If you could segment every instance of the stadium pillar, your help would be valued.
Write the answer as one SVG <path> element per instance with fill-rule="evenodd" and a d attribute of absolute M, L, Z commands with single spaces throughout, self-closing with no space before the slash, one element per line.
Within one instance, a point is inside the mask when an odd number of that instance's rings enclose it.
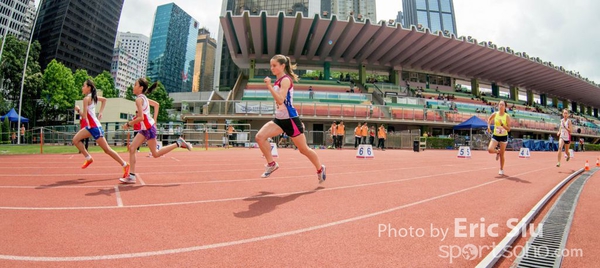
<path fill-rule="evenodd" d="M 514 86 L 510 86 L 509 89 L 509 98 L 514 101 L 518 101 L 519 99 L 518 94 L 519 90 L 518 87 Z"/>
<path fill-rule="evenodd" d="M 480 97 L 479 87 L 479 83 L 478 79 L 474 78 L 472 78 L 471 81 L 471 91 L 472 95 Z"/>
<path fill-rule="evenodd" d="M 569 105 L 568 100 L 562 100 L 562 109 L 568 109 Z"/>
<path fill-rule="evenodd" d="M 540 94 L 540 104 L 543 106 L 547 106 L 547 95 L 545 94 Z"/>
<path fill-rule="evenodd" d="M 574 101 L 572 101 L 571 106 L 572 104 L 571 109 L 571 111 L 575 113 L 579 112 L 578 111 L 577 107 L 577 103 Z"/>
<path fill-rule="evenodd" d="M 329 62 L 324 62 L 324 78 L 325 80 L 329 80 L 329 78 L 331 75 L 331 63 Z"/>
<path fill-rule="evenodd" d="M 367 76 L 366 66 L 362 64 L 361 64 L 359 68 L 359 82 L 364 85 L 366 81 L 366 74 Z"/>
<path fill-rule="evenodd" d="M 393 69 L 390 73 L 390 81 L 396 85 L 400 85 L 400 81 L 402 81 L 402 76 L 401 78 L 402 70 Z"/>
<path fill-rule="evenodd" d="M 587 115 L 591 116 L 592 114 L 592 108 L 593 107 L 589 106 L 587 108 Z"/>
<path fill-rule="evenodd" d="M 249 75 L 249 79 L 253 79 L 255 75 L 255 60 L 253 59 L 250 60 Z"/>
<path fill-rule="evenodd" d="M 527 90 L 527 105 L 532 106 L 534 102 L 534 95 L 532 90 Z"/>
<path fill-rule="evenodd" d="M 500 94 L 499 86 L 496 84 L 498 83 L 492 82 L 491 86 L 492 92 L 492 96 L 497 98 L 501 97 L 500 96 L 499 92 Z"/>
<path fill-rule="evenodd" d="M 553 97 L 552 100 L 552 106 L 556 108 L 558 108 L 558 99 L 557 97 Z"/>
<path fill-rule="evenodd" d="M 594 117 L 598 117 L 598 108 L 593 108 L 593 115 Z"/>

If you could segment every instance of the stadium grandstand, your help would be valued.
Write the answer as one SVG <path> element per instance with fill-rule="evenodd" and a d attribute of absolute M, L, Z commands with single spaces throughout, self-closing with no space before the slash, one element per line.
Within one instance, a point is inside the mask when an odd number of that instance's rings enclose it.
<path fill-rule="evenodd" d="M 386 124 L 389 132 L 428 132 L 436 136 L 448 136 L 453 133 L 452 127 L 474 115 L 486 121 L 500 100 L 506 101 L 509 114 L 513 116 L 511 138 L 547 139 L 549 134 L 555 134 L 558 128 L 560 109 L 567 108 L 572 111 L 576 135 L 597 143 L 600 136 L 598 117 L 599 98 L 587 97 L 600 93 L 600 86 L 576 73 L 522 52 L 515 52 L 508 47 L 499 47 L 491 42 L 479 42 L 471 37 L 458 37 L 440 32 L 432 33 L 426 28 L 405 28 L 382 21 L 378 25 L 370 21 L 338 20 L 334 17 L 323 19 L 316 15 L 312 18 L 283 16 L 251 15 L 247 12 L 236 17 L 230 13 L 220 18 L 233 60 L 243 71 L 233 88 L 224 99 L 215 95 L 214 99 L 188 102 L 188 110 L 182 110 L 180 116 L 185 123 L 213 122 L 223 123 L 235 121 L 250 124 L 252 129 L 257 129 L 270 118 L 274 110 L 274 102 L 262 79 L 269 74 L 269 59 L 276 54 L 287 54 L 302 72 L 301 80 L 295 85 L 294 99 L 295 104 L 309 132 L 308 141 L 313 144 L 326 144 L 326 132 L 331 122 L 343 120 L 347 126 L 347 142 L 352 138 L 352 130 L 357 123 Z"/>

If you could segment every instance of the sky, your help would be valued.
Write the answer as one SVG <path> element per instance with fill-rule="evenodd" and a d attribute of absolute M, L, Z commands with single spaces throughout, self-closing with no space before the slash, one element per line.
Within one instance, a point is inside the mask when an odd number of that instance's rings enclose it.
<path fill-rule="evenodd" d="M 457 31 L 459 36 L 471 36 L 478 41 L 491 41 L 499 47 L 509 47 L 516 52 L 525 52 L 529 55 L 576 72 L 600 84 L 600 36 L 594 32 L 600 23 L 600 16 L 596 15 L 600 7 L 600 1 L 591 0 L 506 0 L 453 0 L 456 15 Z M 118 31 L 140 33 L 150 36 L 156 7 L 163 4 L 174 2 L 199 22 L 200 27 L 206 27 L 215 39 L 219 30 L 219 16 L 222 4 L 222 0 L 125 0 Z M 398 11 L 402 10 L 402 0 L 377 0 L 377 20 L 395 19 Z"/>

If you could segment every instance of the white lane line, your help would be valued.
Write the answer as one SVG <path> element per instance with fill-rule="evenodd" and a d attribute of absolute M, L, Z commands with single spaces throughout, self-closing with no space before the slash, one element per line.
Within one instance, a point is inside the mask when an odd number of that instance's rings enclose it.
<path fill-rule="evenodd" d="M 250 182 L 257 181 L 263 181 L 285 179 L 289 179 L 306 178 L 306 175 L 295 175 L 293 176 L 279 176 L 272 178 L 260 178 L 244 179 L 222 180 L 201 181 L 183 182 L 173 182 L 149 184 L 154 186 L 177 185 L 211 184 L 216 183 Z M 81 188 L 111 188 L 115 185 L 74 185 L 50 187 L 42 185 L 30 186 L 13 186 L 9 185 L 1 186 L 0 184 L 0 189 L 4 188 L 27 189 L 31 188 L 34 189 L 58 189 Z M 359 171 L 332 173 L 328 173 L 328 175 L 348 175 L 360 173 L 373 173 L 373 170 L 359 170 Z M 424 167 L 404 167 L 402 168 L 378 169 L 377 172 L 409 170 L 412 169 L 420 169 Z M 148 172 L 147 174 L 159 175 L 166 174 L 176 174 L 179 172 Z M 482 169 L 468 170 L 463 172 L 486 170 L 495 168 L 484 168 Z M 516 165 L 512 165 L 511 167 L 525 166 L 529 164 L 518 164 Z M 84 176 L 97 175 L 107 176 L 106 174 L 87 174 Z M 183 173 L 196 173 L 202 171 L 191 171 Z M 287 169 L 307 169 L 305 168 L 286 168 Z M 213 171 L 216 172 L 223 172 L 221 171 Z M 335 167 L 339 169 L 339 166 Z M 429 167 L 425 167 L 426 170 Z M 260 171 L 264 171 L 262 168 Z"/>
<path fill-rule="evenodd" d="M 180 162 L 180 160 L 174 157 L 172 157 L 170 158 L 176 161 Z"/>
<path fill-rule="evenodd" d="M 75 156 L 73 155 L 72 155 L 68 158 L 71 159 Z"/>
<path fill-rule="evenodd" d="M 136 177 L 140 182 L 142 186 L 145 186 L 146 184 L 143 180 L 141 176 L 141 173 L 136 173 Z"/>
<path fill-rule="evenodd" d="M 115 192 L 117 203 L 117 207 L 123 207 L 123 205 L 119 189 L 119 186 L 114 186 Z"/>
<path fill-rule="evenodd" d="M 157 207 L 168 206 L 187 205 L 222 202 L 237 201 L 252 198 L 263 198 L 268 197 L 301 194 L 316 191 L 314 190 L 307 191 L 300 191 L 274 194 L 259 196 L 250 196 L 205 200 L 187 201 L 181 202 L 159 203 L 150 204 L 128 205 L 127 208 L 138 208 Z M 437 174 L 401 179 L 368 183 L 359 184 L 327 188 L 317 190 L 317 192 L 323 191 L 329 191 L 340 190 L 371 186 L 409 181 L 430 178 L 434 177 L 451 175 L 470 172 L 479 170 L 469 170 L 467 171 L 460 171 L 451 173 Z M 111 206 L 93 206 L 89 207 L 0 207 L 0 210 L 84 210 L 107 209 L 113 209 L 119 207 Z M 543 170 L 548 168 L 545 168 L 518 174 L 522 175 Z M 493 168 L 484 168 L 488 170 Z"/>
<path fill-rule="evenodd" d="M 496 180 L 455 191 L 425 199 L 411 203 L 355 217 L 328 223 L 300 229 L 268 235 L 226 242 L 197 246 L 145 252 L 117 254 L 111 255 L 82 256 L 64 257 L 19 256 L 13 255 L 0 255 L 0 259 L 19 261 L 54 262 L 92 261 L 147 257 L 161 255 L 175 254 L 189 252 L 232 246 L 279 238 L 308 232 L 331 227 L 343 224 L 361 220 L 385 214 L 443 198 L 471 190 L 502 181 L 504 179 L 496 179 Z"/>

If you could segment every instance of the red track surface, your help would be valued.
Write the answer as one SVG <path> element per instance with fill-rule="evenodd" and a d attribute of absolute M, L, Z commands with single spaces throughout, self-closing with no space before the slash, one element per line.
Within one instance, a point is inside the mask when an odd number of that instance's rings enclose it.
<path fill-rule="evenodd" d="M 0 238 L 0 267 L 97 267 L 134 266 L 154 267 L 241 266 L 296 267 L 318 266 L 473 267 L 509 232 L 506 220 L 522 218 L 539 199 L 570 173 L 582 167 L 587 156 L 592 163 L 596 153 L 581 153 L 560 168 L 555 168 L 556 154 L 532 152 L 532 159 L 519 159 L 516 152 L 508 152 L 504 178 L 497 175 L 498 163 L 486 152 L 474 151 L 473 159 L 457 159 L 455 151 L 375 151 L 375 160 L 356 159 L 354 150 L 317 150 L 328 171 L 327 181 L 319 186 L 313 166 L 297 151 L 280 148 L 279 169 L 269 179 L 260 179 L 264 162 L 258 149 L 232 149 L 219 151 L 175 152 L 156 160 L 138 153 L 138 171 L 145 185 L 119 185 L 117 179 L 121 174 L 121 168 L 105 154 L 94 154 L 95 162 L 86 170 L 79 169 L 84 157 L 77 155 L 0 156 Z M 469 235 L 468 224 L 486 227 L 499 224 L 489 233 Z M 455 220 L 465 218 L 466 237 L 457 237 Z M 468 245 L 480 248 L 474 255 L 460 255 Z M 445 239 L 432 236 L 432 230 L 448 230 Z M 399 234 L 382 230 L 388 226 L 395 228 Z M 447 257 L 451 250 L 454 257 Z"/>

